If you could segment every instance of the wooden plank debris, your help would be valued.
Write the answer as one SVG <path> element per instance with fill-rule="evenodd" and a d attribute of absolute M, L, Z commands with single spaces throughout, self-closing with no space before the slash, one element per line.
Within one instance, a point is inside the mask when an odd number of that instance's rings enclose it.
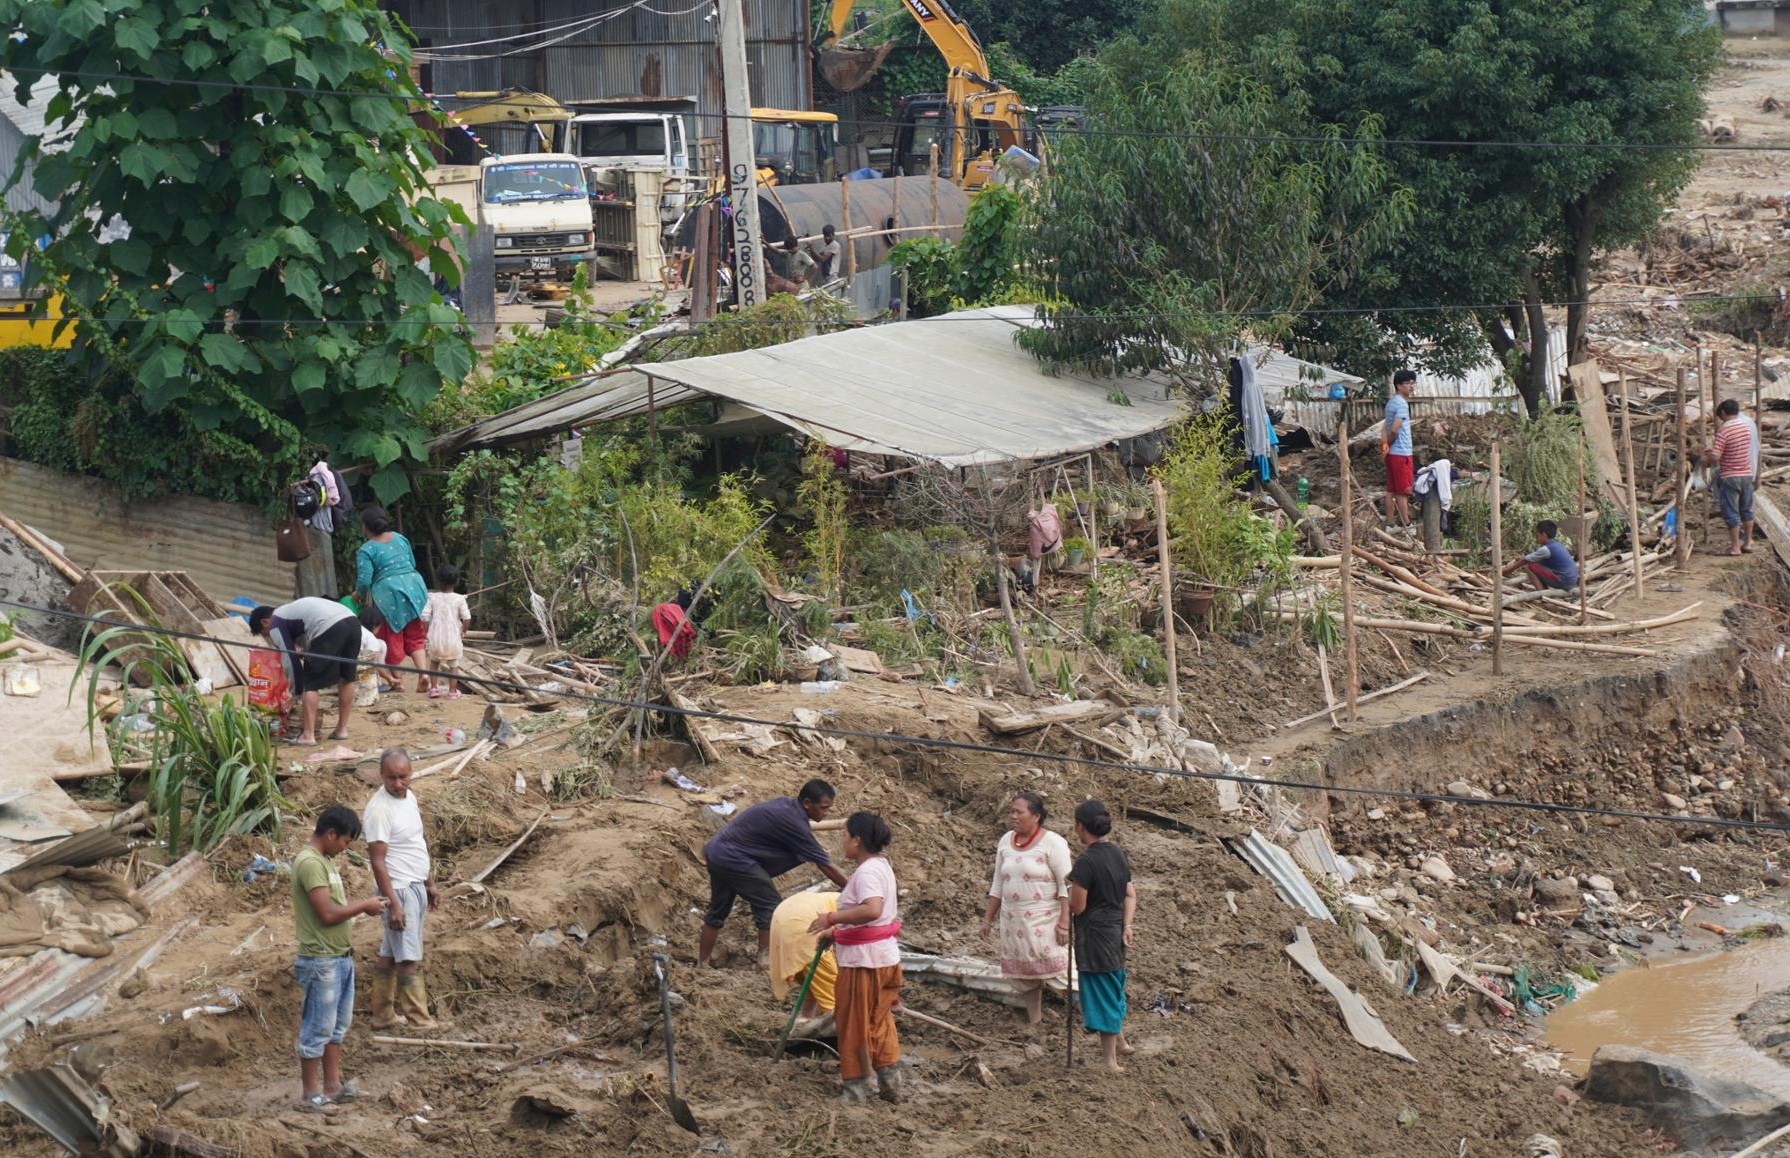
<path fill-rule="evenodd" d="M 1052 705 L 1041 709 L 997 716 L 986 709 L 978 710 L 982 726 L 1000 735 L 1012 735 L 1033 731 L 1055 723 L 1067 723 L 1119 714 L 1123 710 L 1104 700 L 1091 700 Z"/>

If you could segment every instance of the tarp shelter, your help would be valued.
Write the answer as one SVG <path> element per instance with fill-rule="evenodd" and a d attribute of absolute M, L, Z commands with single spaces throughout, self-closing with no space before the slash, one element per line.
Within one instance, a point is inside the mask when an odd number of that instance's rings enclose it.
<path fill-rule="evenodd" d="M 1052 375 L 1014 341 L 1019 330 L 1036 324 L 1032 307 L 1016 306 L 961 311 L 934 318 L 820 334 L 786 344 L 735 353 L 629 367 L 593 376 L 566 390 L 499 414 L 436 440 L 438 451 L 511 445 L 705 398 L 721 402 L 720 422 L 762 417 L 844 449 L 930 461 L 952 467 L 1043 458 L 1082 452 L 1172 426 L 1188 412 L 1184 401 L 1169 394 L 1169 381 L 1155 376 L 1102 379 L 1068 373 Z M 1269 352 L 1260 372 L 1274 382 L 1335 373 Z"/>

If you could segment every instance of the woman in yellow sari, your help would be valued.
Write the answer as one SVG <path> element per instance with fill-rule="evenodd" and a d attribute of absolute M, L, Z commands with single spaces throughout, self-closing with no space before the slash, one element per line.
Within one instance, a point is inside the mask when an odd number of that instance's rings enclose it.
<path fill-rule="evenodd" d="M 808 931 L 810 925 L 822 914 L 837 911 L 839 893 L 830 891 L 813 892 L 803 891 L 783 900 L 774 911 L 770 931 L 769 976 L 773 997 L 784 1003 L 791 992 L 799 990 L 813 960 L 820 937 Z M 796 1036 L 830 1036 L 830 1026 L 815 1023 L 834 1011 L 837 968 L 834 952 L 829 948 L 821 957 L 798 1019 Z"/>

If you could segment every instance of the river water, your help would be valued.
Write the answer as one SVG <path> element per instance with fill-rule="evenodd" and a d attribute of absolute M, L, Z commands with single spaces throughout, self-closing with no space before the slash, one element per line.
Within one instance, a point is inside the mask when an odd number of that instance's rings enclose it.
<path fill-rule="evenodd" d="M 1790 1099 L 1790 1068 L 1745 1043 L 1735 1019 L 1759 998 L 1790 986 L 1790 938 L 1778 938 L 1730 951 L 1718 951 L 1680 960 L 1633 966 L 1602 981 L 1595 989 L 1562 1006 L 1547 1018 L 1547 1041 L 1567 1054 L 1565 1063 L 1571 1071 L 1582 1076 L 1596 1047 L 1613 1044 L 1628 1045 L 1677 1056 L 1706 1072 L 1754 1085 Z"/>

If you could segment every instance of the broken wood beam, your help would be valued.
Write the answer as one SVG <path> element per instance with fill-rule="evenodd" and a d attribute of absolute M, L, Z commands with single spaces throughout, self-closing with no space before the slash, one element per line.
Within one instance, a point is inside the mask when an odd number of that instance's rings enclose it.
<path fill-rule="evenodd" d="M 1426 678 L 1430 674 L 1425 670 L 1397 684 L 1361 695 L 1357 702 L 1364 703 L 1402 690 Z M 1335 709 L 1332 705 L 1283 725 L 1283 729 L 1301 725 L 1330 714 Z M 1380 621 L 1357 620 L 1357 626 L 1371 625 Z"/>
<path fill-rule="evenodd" d="M 520 1052 L 521 1046 L 515 1043 L 500 1043 L 445 1039 L 402 1037 L 374 1034 L 370 1039 L 377 1044 L 424 1048 L 444 1048 L 483 1052 L 502 1052 L 515 1053 Z"/>
<path fill-rule="evenodd" d="M 1052 724 L 1064 723 L 1092 718 L 1110 717 L 1122 714 L 1124 710 L 1103 699 L 1052 705 L 1041 709 L 998 716 L 985 709 L 978 710 L 982 726 L 1000 735 L 1011 735 L 1034 731 Z"/>

